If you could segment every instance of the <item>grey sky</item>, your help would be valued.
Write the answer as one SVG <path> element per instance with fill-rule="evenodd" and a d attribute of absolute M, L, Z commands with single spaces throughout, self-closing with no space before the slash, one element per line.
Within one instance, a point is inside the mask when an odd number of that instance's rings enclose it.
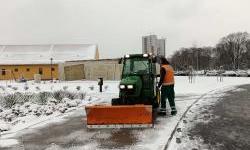
<path fill-rule="evenodd" d="M 0 44 L 36 44 L 59 43 L 98 43 L 102 58 L 113 57 L 119 57 L 126 53 L 137 53 L 141 52 L 141 36 L 153 33 L 158 35 L 167 39 L 167 55 L 171 54 L 176 50 L 182 47 L 189 47 L 193 45 L 202 46 L 214 46 L 221 37 L 231 32 L 244 31 L 250 31 L 250 0 L 0 0 Z"/>

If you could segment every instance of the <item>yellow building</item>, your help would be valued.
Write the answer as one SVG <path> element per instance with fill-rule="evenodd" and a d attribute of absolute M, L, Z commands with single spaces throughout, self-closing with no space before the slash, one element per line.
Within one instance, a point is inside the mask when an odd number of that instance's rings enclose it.
<path fill-rule="evenodd" d="M 18 79 L 23 78 L 27 80 L 33 80 L 35 74 L 40 74 L 43 80 L 56 79 L 60 79 L 60 71 L 64 71 L 64 69 L 60 69 L 60 65 L 67 61 L 88 60 L 92 60 L 99 59 L 99 54 L 98 49 L 96 45 L 84 44 L 62 44 L 60 45 L 4 45 L 0 46 L 0 80 L 14 80 Z"/>
<path fill-rule="evenodd" d="M 23 77 L 25 79 L 30 80 L 34 79 L 34 75 L 36 74 L 40 74 L 43 80 L 54 79 L 58 79 L 58 66 L 57 64 L 51 65 L 53 66 L 46 64 L 20 64 L 16 65 L 1 65 L 0 68 L 1 71 L 0 80 L 14 80 L 19 79 Z"/>

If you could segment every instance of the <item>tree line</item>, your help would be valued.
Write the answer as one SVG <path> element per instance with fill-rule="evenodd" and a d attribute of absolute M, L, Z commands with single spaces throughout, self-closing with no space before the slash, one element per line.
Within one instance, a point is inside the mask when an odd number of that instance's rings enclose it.
<path fill-rule="evenodd" d="M 194 68 L 192 69 L 199 70 L 207 70 L 218 69 L 222 68 L 226 70 L 246 69 L 250 68 L 250 37 L 249 33 L 245 32 L 239 32 L 235 33 L 232 33 L 220 39 L 220 41 L 213 47 L 196 47 L 182 48 L 174 53 L 170 59 L 171 59 L 172 66 L 177 70 L 187 70 L 190 66 Z"/>

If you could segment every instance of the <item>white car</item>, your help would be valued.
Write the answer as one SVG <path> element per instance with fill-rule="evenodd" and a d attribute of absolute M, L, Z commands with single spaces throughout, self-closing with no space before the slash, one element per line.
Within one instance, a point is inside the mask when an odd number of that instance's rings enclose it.
<path fill-rule="evenodd" d="M 194 74 L 197 75 L 205 75 L 205 71 L 203 70 L 199 70 L 201 71 L 195 71 Z"/>
<path fill-rule="evenodd" d="M 237 76 L 237 73 L 234 71 L 225 71 L 225 72 L 221 74 L 224 76 L 231 76 L 229 77 Z"/>
<path fill-rule="evenodd" d="M 240 70 L 236 71 L 237 76 L 242 77 L 247 77 L 248 76 L 248 72 L 244 70 Z"/>
<path fill-rule="evenodd" d="M 218 74 L 219 73 L 215 70 L 211 70 L 211 71 L 206 72 L 206 76 L 217 76 Z"/>

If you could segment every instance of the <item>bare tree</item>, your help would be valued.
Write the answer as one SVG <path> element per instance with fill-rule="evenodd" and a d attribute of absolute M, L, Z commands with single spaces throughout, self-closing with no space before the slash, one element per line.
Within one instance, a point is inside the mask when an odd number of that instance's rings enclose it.
<path fill-rule="evenodd" d="M 249 34 L 246 32 L 238 32 L 236 33 L 232 33 L 228 35 L 225 37 L 223 37 L 217 45 L 216 47 L 217 49 L 217 54 L 219 55 L 218 60 L 222 62 L 218 62 L 221 63 L 225 64 L 223 65 L 227 65 L 231 64 L 232 65 L 232 69 L 239 69 L 241 64 L 243 61 L 243 56 L 247 51 L 247 43 L 249 38 Z"/>
<path fill-rule="evenodd" d="M 223 68 L 228 70 L 231 69 L 237 69 L 250 68 L 250 43 L 249 34 L 246 32 L 239 32 L 235 33 L 232 33 L 222 38 L 221 39 L 218 44 L 214 47 L 202 47 L 198 48 L 196 47 L 186 48 L 182 48 L 174 53 L 171 60 L 173 65 L 174 65 L 175 69 L 180 70 L 187 70 L 188 66 L 192 66 L 197 70 L 218 69 L 222 66 L 224 67 Z"/>

